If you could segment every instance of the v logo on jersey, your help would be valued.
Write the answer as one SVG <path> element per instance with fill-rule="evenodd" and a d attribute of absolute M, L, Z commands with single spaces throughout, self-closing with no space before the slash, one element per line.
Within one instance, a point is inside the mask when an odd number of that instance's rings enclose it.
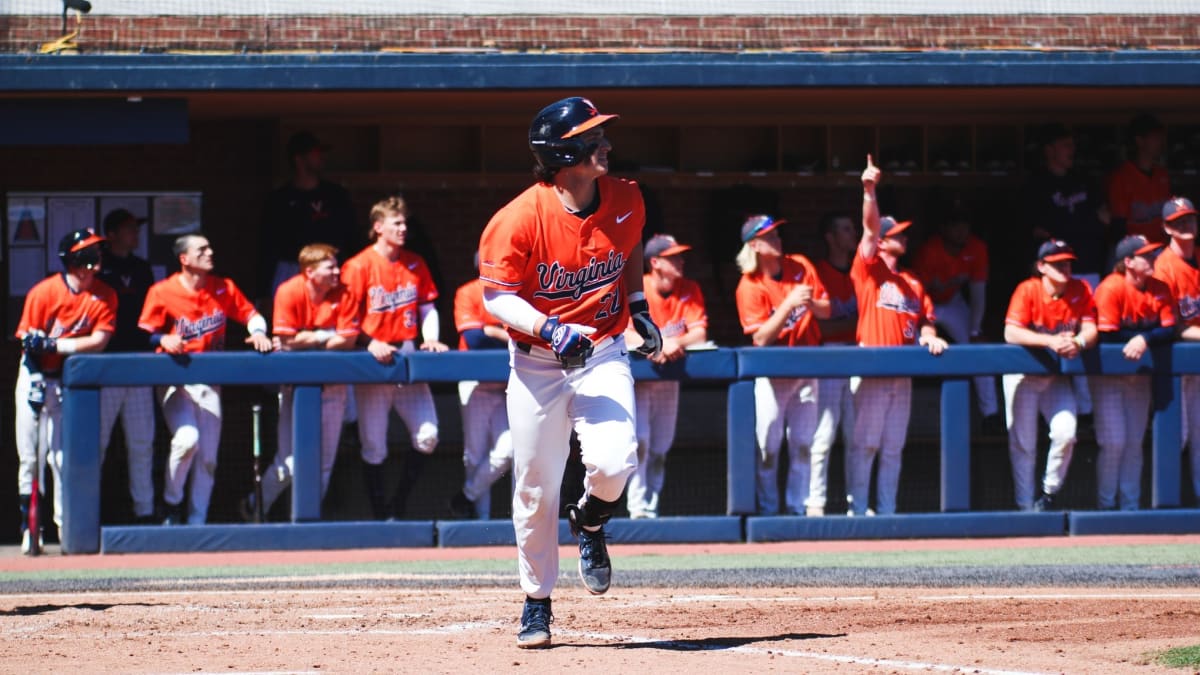
<path fill-rule="evenodd" d="M 600 262 L 593 256 L 586 266 L 574 271 L 568 270 L 556 260 L 551 264 L 539 263 L 537 267 L 539 290 L 535 291 L 534 297 L 549 299 L 560 299 L 569 298 L 577 300 L 584 295 L 605 288 L 619 279 L 625 264 L 624 255 L 616 251 L 610 251 L 606 259 Z"/>
<path fill-rule="evenodd" d="M 633 211 L 629 211 L 622 215 L 615 218 L 616 224 L 621 224 L 632 215 Z"/>

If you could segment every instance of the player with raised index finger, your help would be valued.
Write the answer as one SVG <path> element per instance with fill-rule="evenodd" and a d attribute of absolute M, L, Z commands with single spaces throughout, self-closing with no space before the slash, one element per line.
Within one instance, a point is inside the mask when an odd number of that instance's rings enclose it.
<path fill-rule="evenodd" d="M 661 351 L 661 336 L 649 316 L 649 307 L 643 293 L 641 235 L 645 218 L 645 206 L 636 183 L 608 177 L 610 145 L 603 128 L 618 116 L 600 113 L 590 100 L 573 96 L 548 105 L 534 118 L 528 135 L 538 181 L 495 214 L 481 236 L 480 253 L 486 310 L 507 326 L 512 340 L 507 402 L 514 453 L 515 490 L 513 512 L 521 586 L 526 596 L 517 642 L 524 649 L 550 646 L 551 596 L 558 574 L 559 497 L 572 427 L 579 437 L 586 472 L 582 500 L 566 507 L 571 529 L 579 539 L 581 577 L 589 593 L 602 594 L 610 588 L 611 568 L 603 527 L 614 511 L 630 474 L 635 470 L 637 446 L 634 419 L 634 386 L 622 332 L 631 319 L 644 341 L 642 349 L 651 356 Z"/>

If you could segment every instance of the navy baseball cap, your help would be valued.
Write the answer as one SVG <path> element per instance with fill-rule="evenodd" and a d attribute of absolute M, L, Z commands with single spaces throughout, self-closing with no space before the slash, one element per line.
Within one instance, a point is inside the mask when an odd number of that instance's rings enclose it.
<path fill-rule="evenodd" d="M 109 212 L 103 219 L 103 232 L 107 234 L 120 227 L 126 224 L 133 224 L 139 226 L 149 221 L 148 219 L 137 217 L 125 208 L 118 208 Z"/>
<path fill-rule="evenodd" d="M 763 214 L 760 214 L 751 216 L 746 220 L 741 229 L 741 240 L 746 243 L 773 230 L 788 221 L 781 219 L 776 220 L 771 216 Z"/>
<path fill-rule="evenodd" d="M 1177 196 L 1170 199 L 1164 203 L 1162 210 L 1162 219 L 1166 222 L 1170 222 L 1185 216 L 1197 214 L 1197 211 L 1191 201 L 1184 197 Z"/>
<path fill-rule="evenodd" d="M 1052 263 L 1077 259 L 1071 246 L 1064 241 L 1056 239 L 1050 239 L 1043 243 L 1038 250 L 1038 259 L 1039 261 Z"/>
<path fill-rule="evenodd" d="M 679 244 L 673 236 L 665 234 L 657 234 L 647 241 L 644 247 L 644 258 L 648 259 L 654 257 L 663 257 L 675 255 L 691 250 L 691 246 Z"/>
<path fill-rule="evenodd" d="M 1117 245 L 1115 251 L 1115 256 L 1119 261 L 1129 257 L 1142 256 L 1152 260 L 1164 245 L 1160 243 L 1149 242 L 1143 235 L 1130 235 L 1122 239 Z"/>
<path fill-rule="evenodd" d="M 900 234 L 912 225 L 912 221 L 897 221 L 893 216 L 884 216 L 880 218 L 880 238 L 884 238 L 894 236 Z"/>

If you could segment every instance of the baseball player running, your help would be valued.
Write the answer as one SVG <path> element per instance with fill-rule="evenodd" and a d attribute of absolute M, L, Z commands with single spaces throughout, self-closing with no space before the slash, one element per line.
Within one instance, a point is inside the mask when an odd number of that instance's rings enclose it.
<path fill-rule="evenodd" d="M 64 359 L 71 354 L 103 351 L 115 330 L 118 301 L 114 291 L 97 278 L 101 262 L 101 236 L 87 229 L 70 232 L 59 241 L 58 253 L 64 271 L 36 283 L 26 296 L 16 335 L 21 340 L 22 354 L 14 395 L 16 444 L 19 458 L 18 485 L 22 535 L 22 553 L 31 554 L 36 536 L 39 551 L 42 533 L 28 530 L 35 471 L 40 495 L 44 493 L 43 467 L 48 458 L 54 480 L 53 516 L 56 524 L 62 527 L 62 403 L 61 376 Z"/>
<path fill-rule="evenodd" d="M 869 154 L 863 176 L 863 233 L 850 270 L 859 309 L 857 336 L 860 346 L 879 347 L 910 345 L 915 341 L 935 356 L 947 349 L 947 343 L 935 334 L 933 306 L 920 281 L 912 274 L 898 267 L 899 258 L 906 252 L 907 236 L 903 233 L 912 223 L 880 216 L 875 189 L 883 176 Z M 878 473 L 876 481 L 877 504 L 875 513 L 895 514 L 902 455 L 911 411 L 911 378 L 860 378 L 854 382 L 855 427 L 848 458 L 850 515 L 868 515 L 869 486 L 873 462 L 878 456 Z"/>
<path fill-rule="evenodd" d="M 1189 199 L 1176 196 L 1166 201 L 1161 211 L 1165 230 L 1171 241 L 1155 262 L 1155 277 L 1166 283 L 1177 303 L 1177 316 L 1183 328 L 1179 336 L 1181 340 L 1200 341 L 1200 266 L 1196 259 L 1197 211 Z M 1200 375 L 1183 375 L 1182 379 L 1183 427 L 1183 444 L 1189 446 L 1193 494 L 1200 497 Z"/>
<path fill-rule="evenodd" d="M 316 242 L 303 247 L 297 255 L 300 273 L 280 284 L 275 293 L 273 316 L 273 347 L 280 351 L 333 350 L 347 351 L 355 346 L 359 330 L 357 308 L 345 287 L 341 285 L 336 247 Z M 280 387 L 277 435 L 278 446 L 273 463 L 262 478 L 262 509 L 265 514 L 291 481 L 293 473 L 293 386 L 285 385 Z M 325 384 L 322 388 L 321 423 L 321 495 L 325 495 L 336 456 L 345 408 L 347 385 Z M 247 521 L 252 520 L 257 507 L 254 493 L 250 493 L 238 506 L 242 516 Z"/>
<path fill-rule="evenodd" d="M 637 184 L 607 176 L 610 145 L 603 128 L 618 116 L 600 113 L 589 100 L 573 96 L 548 105 L 534 118 L 528 135 L 538 181 L 495 214 L 482 235 L 480 272 L 487 311 L 508 326 L 512 342 L 507 404 L 514 451 L 515 490 L 513 509 L 521 586 L 526 595 L 517 642 L 519 648 L 537 648 L 550 646 L 551 594 L 558 576 L 558 529 L 559 497 L 572 427 L 578 436 L 586 472 L 582 499 L 566 508 L 571 529 L 579 539 L 581 578 L 590 594 L 606 593 L 612 578 L 603 527 L 615 510 L 629 475 L 636 469 L 637 449 L 634 416 L 634 387 L 622 332 L 632 317 L 646 352 L 653 357 L 662 347 L 642 290 L 642 249 L 639 245 L 646 212 Z"/>
<path fill-rule="evenodd" d="M 955 343 L 964 344 L 981 339 L 989 270 L 988 250 L 985 243 L 970 232 L 970 215 L 962 210 L 953 210 L 942 224 L 940 234 L 931 237 L 919 250 L 914 265 L 914 271 L 922 281 L 933 302 L 938 325 Z M 973 378 L 975 393 L 982 416 L 987 419 L 999 414 L 995 378 L 986 375 Z"/>
<path fill-rule="evenodd" d="M 107 352 L 144 352 L 150 349 L 149 336 L 136 325 L 147 293 L 155 279 L 148 261 L 133 254 L 138 245 L 141 225 L 147 222 L 124 209 L 115 209 L 105 216 L 103 223 L 107 244 L 99 278 L 117 293 L 118 301 L 116 330 L 107 347 Z M 100 389 L 100 405 L 101 459 L 111 438 L 116 419 L 120 416 L 128 453 L 129 488 L 132 499 L 135 522 L 145 525 L 154 522 L 153 445 L 155 430 L 153 391 L 152 387 L 105 387 Z"/>
<path fill-rule="evenodd" d="M 814 262 L 817 275 L 830 298 L 830 318 L 818 320 L 823 345 L 850 345 L 856 343 L 858 308 L 850 273 L 851 265 L 860 237 L 855 220 L 847 213 L 827 213 L 820 219 L 819 230 L 826 244 L 826 257 Z M 854 407 L 849 378 L 823 378 L 818 381 L 818 420 L 811 447 L 809 495 L 805 502 L 807 517 L 822 517 L 826 511 L 829 456 L 840 426 L 845 449 L 850 447 L 854 425 Z"/>
<path fill-rule="evenodd" d="M 1123 353 L 1127 359 L 1138 361 L 1149 346 L 1173 342 L 1175 335 L 1175 301 L 1166 283 L 1152 277 L 1155 259 L 1163 245 L 1150 242 L 1140 234 L 1124 237 L 1116 246 L 1116 270 L 1099 284 L 1094 296 L 1100 342 L 1124 344 Z M 1097 376 L 1090 378 L 1093 402 L 1098 412 L 1095 419 L 1096 436 L 1100 449 L 1097 464 L 1097 502 L 1100 509 L 1138 510 L 1139 505 L 1143 456 L 1143 440 L 1149 418 L 1151 398 L 1151 379 L 1143 375 Z"/>
<path fill-rule="evenodd" d="M 139 321 L 139 327 L 150 334 L 150 342 L 159 352 L 171 355 L 223 350 L 227 317 L 243 323 L 251 334 L 244 341 L 262 354 L 273 350 L 266 321 L 231 280 L 212 274 L 214 252 L 207 238 L 198 234 L 186 234 L 176 239 L 173 250 L 180 264 L 180 271 L 153 285 L 148 292 Z M 205 524 L 214 480 L 221 429 L 222 413 L 219 387 L 203 384 L 172 385 L 161 390 L 162 412 L 172 436 L 163 497 L 166 513 L 164 525 Z M 183 503 L 185 484 L 189 487 L 189 502 L 185 517 Z"/>
<path fill-rule="evenodd" d="M 736 290 L 736 304 L 744 333 L 750 336 L 754 346 L 812 346 L 820 344 L 820 332 L 815 318 L 828 318 L 830 309 L 828 296 L 811 262 L 799 254 L 784 255 L 777 227 L 785 222 L 766 215 L 754 215 L 747 219 L 741 228 L 742 248 L 736 257 L 742 276 Z M 815 378 L 760 378 L 755 379 L 756 439 L 758 447 L 756 492 L 759 514 L 776 514 L 779 510 L 777 480 L 779 447 L 786 437 L 789 455 L 789 466 L 785 498 L 785 513 L 804 513 L 810 478 L 809 450 L 817 423 L 818 382 Z"/>
<path fill-rule="evenodd" d="M 643 249 L 643 258 L 650 271 L 642 278 L 651 319 L 660 328 L 663 340 L 661 353 L 650 360 L 658 365 L 685 358 L 687 347 L 705 342 L 707 338 L 707 317 L 703 295 L 697 282 L 684 277 L 684 260 L 682 254 L 692 248 L 678 243 L 671 235 L 659 234 L 648 240 Z M 675 436 L 680 390 L 678 381 L 635 381 L 636 424 L 638 447 L 638 465 L 628 482 L 627 507 L 631 518 L 654 518 L 658 517 L 660 494 L 663 486 L 666 456 L 672 445 Z M 626 329 L 626 340 L 640 345 L 640 337 L 632 325 Z"/>
<path fill-rule="evenodd" d="M 451 499 L 451 512 L 458 517 L 488 519 L 491 511 L 491 486 L 512 467 L 513 451 L 505 400 L 505 385 L 497 382 L 461 381 L 459 387 L 463 427 L 465 479 L 463 489 Z M 460 335 L 459 350 L 490 350 L 507 349 L 509 338 L 504 326 L 484 309 L 484 289 L 482 281 L 477 278 L 462 285 L 456 292 L 454 302 L 454 315 L 456 327 Z M 478 273 L 479 257 L 476 252 L 474 266 Z"/>
<path fill-rule="evenodd" d="M 434 302 L 439 294 L 423 258 L 406 249 L 408 206 L 401 196 L 393 196 L 376 203 L 370 211 L 372 243 L 342 266 L 342 279 L 356 301 L 361 324 L 359 340 L 380 363 L 392 364 L 396 354 L 414 351 L 416 338 L 421 335 L 421 351 L 444 352 L 449 348 L 439 341 L 439 318 Z M 388 384 L 355 385 L 359 429 L 366 480 L 372 511 L 376 519 L 404 518 L 409 494 L 421 474 L 426 460 L 438 444 L 438 421 L 431 392 L 426 383 Z M 409 431 L 413 450 L 407 453 L 401 480 L 389 506 L 386 496 L 382 466 L 388 454 L 387 437 L 389 413 L 394 408 Z"/>
<path fill-rule="evenodd" d="M 1069 377 L 1007 374 L 1001 379 L 1004 391 L 1016 504 L 1020 510 L 1052 511 L 1060 507 L 1057 495 L 1068 470 L 1076 437 L 1077 413 L 1075 394 Z M 1076 257 L 1070 246 L 1061 240 L 1051 239 L 1042 244 L 1038 251 L 1037 276 L 1022 282 L 1013 293 L 1006 317 L 1005 340 L 1009 344 L 1048 348 L 1063 358 L 1074 358 L 1097 343 L 1096 312 L 1092 295 L 1086 283 L 1071 276 L 1071 263 Z M 1050 446 L 1042 485 L 1043 495 L 1035 501 L 1034 476 L 1037 453 L 1037 423 L 1039 412 L 1049 426 Z"/>

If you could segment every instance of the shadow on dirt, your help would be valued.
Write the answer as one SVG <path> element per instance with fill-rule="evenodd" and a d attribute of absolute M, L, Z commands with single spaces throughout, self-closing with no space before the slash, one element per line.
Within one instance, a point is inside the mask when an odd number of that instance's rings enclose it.
<path fill-rule="evenodd" d="M 777 635 L 740 637 L 713 637 L 705 638 L 660 640 L 643 642 L 600 645 L 619 649 L 653 649 L 673 651 L 712 651 L 730 649 L 761 642 L 779 642 L 799 640 L 813 640 L 845 637 L 846 634 L 794 633 L 786 633 Z"/>
<path fill-rule="evenodd" d="M 50 604 L 16 607 L 10 610 L 0 610 L 0 616 L 30 616 L 44 614 L 57 611 L 71 609 L 78 609 L 96 611 L 104 611 L 114 607 L 145 607 L 160 606 L 161 603 L 76 603 L 74 604 Z"/>

